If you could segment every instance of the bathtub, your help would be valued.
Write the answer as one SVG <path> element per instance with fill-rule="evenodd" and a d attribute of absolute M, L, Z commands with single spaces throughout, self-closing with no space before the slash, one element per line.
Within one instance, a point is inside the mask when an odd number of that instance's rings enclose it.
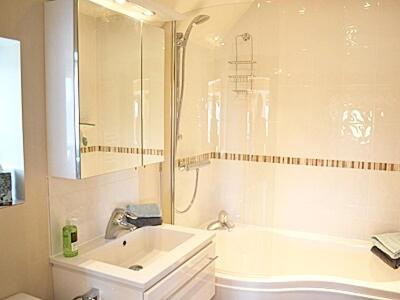
<path fill-rule="evenodd" d="M 237 225 L 233 231 L 217 231 L 217 254 L 219 258 L 216 265 L 216 293 L 214 300 L 332 300 L 391 299 L 400 299 L 400 270 L 393 270 L 382 262 L 369 251 L 370 243 L 366 241 L 344 239 L 294 232 L 274 230 L 261 227 L 245 225 Z"/>

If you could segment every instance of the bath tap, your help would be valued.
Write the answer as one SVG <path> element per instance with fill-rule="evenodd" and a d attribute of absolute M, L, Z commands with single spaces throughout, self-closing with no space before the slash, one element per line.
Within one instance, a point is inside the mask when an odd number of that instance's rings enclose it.
<path fill-rule="evenodd" d="M 120 208 L 116 208 L 111 215 L 107 226 L 105 235 L 105 239 L 115 239 L 122 230 L 128 230 L 132 231 L 138 228 L 134 225 L 130 224 L 127 220 L 129 218 L 134 218 L 127 212 L 124 209 Z"/>
<path fill-rule="evenodd" d="M 226 211 L 222 210 L 220 212 L 218 216 L 218 220 L 215 221 L 211 223 L 207 226 L 207 230 L 226 230 L 231 231 L 235 226 L 233 222 L 230 219 L 229 215 Z"/>

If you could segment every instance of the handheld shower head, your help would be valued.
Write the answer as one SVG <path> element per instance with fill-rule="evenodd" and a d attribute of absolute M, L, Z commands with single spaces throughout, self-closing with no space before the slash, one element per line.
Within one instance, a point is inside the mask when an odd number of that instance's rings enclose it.
<path fill-rule="evenodd" d="M 195 17 L 192 21 L 192 23 L 198 25 L 203 23 L 209 20 L 210 18 L 210 16 L 206 15 L 199 15 Z"/>
<path fill-rule="evenodd" d="M 192 29 L 194 26 L 199 25 L 204 23 L 210 19 L 210 16 L 206 15 L 198 15 L 193 19 L 187 28 L 181 43 L 182 46 L 186 46 L 188 40 Z"/>

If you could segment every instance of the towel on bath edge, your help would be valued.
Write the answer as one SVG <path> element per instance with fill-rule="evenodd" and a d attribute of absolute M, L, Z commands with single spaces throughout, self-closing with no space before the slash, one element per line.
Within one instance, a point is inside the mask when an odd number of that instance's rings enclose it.
<path fill-rule="evenodd" d="M 394 233 L 388 233 L 380 234 L 372 236 L 372 240 L 375 246 L 380 250 L 389 256 L 390 258 L 395 259 L 399 259 L 400 257 L 400 232 L 396 232 Z"/>

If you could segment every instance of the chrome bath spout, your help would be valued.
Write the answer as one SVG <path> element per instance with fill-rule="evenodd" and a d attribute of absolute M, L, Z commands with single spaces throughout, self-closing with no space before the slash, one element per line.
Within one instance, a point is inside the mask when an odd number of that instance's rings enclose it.
<path fill-rule="evenodd" d="M 214 221 L 207 226 L 207 230 L 212 230 L 210 231 L 217 230 L 226 230 L 231 231 L 235 226 L 235 224 L 230 220 L 230 216 L 229 215 L 226 211 L 223 210 L 219 212 L 218 220 Z"/>

